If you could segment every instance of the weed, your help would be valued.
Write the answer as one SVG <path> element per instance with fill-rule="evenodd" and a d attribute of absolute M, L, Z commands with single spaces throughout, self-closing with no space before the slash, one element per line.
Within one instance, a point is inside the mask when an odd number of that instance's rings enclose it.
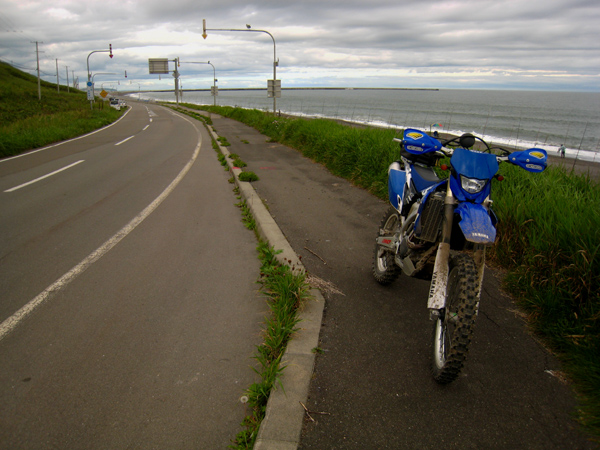
<path fill-rule="evenodd" d="M 249 208 L 246 203 L 245 200 L 242 201 L 236 204 L 241 210 L 242 212 L 242 222 L 244 223 L 245 227 L 249 229 L 250 230 L 255 230 L 256 228 L 256 224 L 254 219 Z"/>
<path fill-rule="evenodd" d="M 261 263 L 261 273 L 259 281 L 266 296 L 271 312 L 270 316 L 266 320 L 263 333 L 265 342 L 258 346 L 254 358 L 259 364 L 259 368 L 254 370 L 260 377 L 260 381 L 251 385 L 245 394 L 250 412 L 241 423 L 243 430 L 238 433 L 231 448 L 240 449 L 251 449 L 254 445 L 260 425 L 265 415 L 267 402 L 271 391 L 278 383 L 281 388 L 280 376 L 285 367 L 281 365 L 281 359 L 292 334 L 296 331 L 299 320 L 296 315 L 298 307 L 302 301 L 309 297 L 309 287 L 303 274 L 293 274 L 289 266 L 279 264 L 276 258 L 277 252 L 265 242 L 260 242 L 257 249 Z"/>
<path fill-rule="evenodd" d="M 225 137 L 221 136 L 217 139 L 221 146 L 226 147 L 231 145 L 227 140 Z"/>
<path fill-rule="evenodd" d="M 254 181 L 258 181 L 259 177 L 253 172 L 251 171 L 247 171 L 249 172 L 242 172 L 238 175 L 238 179 L 241 181 L 251 182 Z"/>

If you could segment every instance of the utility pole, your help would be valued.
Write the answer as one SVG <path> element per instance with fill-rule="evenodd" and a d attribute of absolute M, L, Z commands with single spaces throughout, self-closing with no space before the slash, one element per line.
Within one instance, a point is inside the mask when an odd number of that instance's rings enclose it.
<path fill-rule="evenodd" d="M 58 62 L 58 61 L 57 57 L 55 60 L 56 62 L 56 67 L 57 85 L 57 93 L 60 93 L 59 82 Z"/>
<path fill-rule="evenodd" d="M 70 92 L 69 87 L 69 81 L 68 70 L 68 66 L 65 66 L 66 70 L 67 86 L 67 90 L 68 94 Z"/>
<path fill-rule="evenodd" d="M 40 75 L 39 56 L 39 51 L 38 44 L 44 42 L 35 41 L 36 47 L 37 70 L 38 86 L 38 98 L 41 102 L 41 88 Z M 33 42 L 34 41 L 30 42 L 33 43 Z"/>

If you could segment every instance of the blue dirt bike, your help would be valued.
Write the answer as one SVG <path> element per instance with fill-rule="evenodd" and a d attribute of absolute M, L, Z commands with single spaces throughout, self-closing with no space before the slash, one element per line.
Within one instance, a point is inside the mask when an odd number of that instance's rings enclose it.
<path fill-rule="evenodd" d="M 401 159 L 391 164 L 388 173 L 388 189 L 391 206 L 384 216 L 379 229 L 374 252 L 373 275 L 380 284 L 389 285 L 401 274 L 431 278 L 428 306 L 434 324 L 432 373 L 436 381 L 443 384 L 452 382 L 459 374 L 465 361 L 477 314 L 484 273 L 486 247 L 495 243 L 497 219 L 491 208 L 492 202 L 490 198 L 492 179 L 502 177 L 497 175 L 500 162 L 509 162 L 532 172 L 542 172 L 547 166 L 547 152 L 536 148 L 511 153 L 502 149 L 492 149 L 500 154 L 495 154 L 487 143 L 478 137 L 467 134 L 442 142 L 416 129 L 406 129 L 402 139 L 393 139 L 400 143 Z M 450 157 L 450 174 L 447 180 L 440 179 L 433 168 L 444 157 Z M 476 144 L 481 151 L 470 150 Z"/>

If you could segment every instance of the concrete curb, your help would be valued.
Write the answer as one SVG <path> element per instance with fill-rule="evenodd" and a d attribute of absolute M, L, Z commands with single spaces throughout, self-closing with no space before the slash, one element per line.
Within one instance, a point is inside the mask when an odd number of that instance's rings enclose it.
<path fill-rule="evenodd" d="M 267 405 L 265 417 L 260 427 L 257 439 L 254 446 L 254 450 L 294 450 L 298 448 L 305 412 L 301 402 L 305 404 L 307 400 L 309 385 L 313 373 L 316 354 L 313 351 L 318 345 L 325 301 L 319 289 L 311 289 L 311 295 L 315 300 L 304 302 L 298 314 L 300 321 L 300 330 L 295 333 L 282 358 L 282 364 L 286 367 L 281 376 L 283 388 L 276 386 L 271 392 Z M 226 159 L 241 194 L 254 217 L 260 237 L 277 250 L 283 250 L 277 257 L 280 262 L 290 266 L 296 271 L 305 272 L 305 268 L 280 229 L 249 182 L 241 182 L 238 178 L 242 170 L 233 166 L 229 151 L 225 147 L 219 146 Z M 208 126 L 210 133 L 217 142 L 218 135 Z"/>

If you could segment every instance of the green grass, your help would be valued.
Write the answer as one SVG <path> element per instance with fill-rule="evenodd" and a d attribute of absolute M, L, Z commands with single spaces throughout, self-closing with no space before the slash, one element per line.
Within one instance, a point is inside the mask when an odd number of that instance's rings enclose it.
<path fill-rule="evenodd" d="M 257 181 L 260 179 L 259 178 L 254 172 L 250 171 L 244 171 L 239 174 L 238 177 L 239 180 L 245 182 L 250 182 Z"/>
<path fill-rule="evenodd" d="M 38 97 L 37 79 L 0 61 L 0 157 L 12 156 L 26 151 L 85 134 L 115 121 L 123 112 L 110 107 L 101 101 L 95 103 L 93 111 L 84 92 L 73 89 L 68 93 L 65 85 L 58 93 L 55 84 L 41 81 L 41 101 Z"/>
<path fill-rule="evenodd" d="M 528 317 L 528 322 L 534 331 L 559 358 L 566 374 L 576 389 L 579 405 L 576 416 L 585 429 L 600 438 L 600 186 L 597 182 L 553 166 L 541 174 L 532 174 L 510 164 L 502 164 L 500 172 L 507 178 L 501 182 L 494 181 L 494 208 L 499 218 L 498 232 L 499 240 L 489 255 L 509 271 L 504 283 Z M 349 127 L 330 120 L 318 119 L 284 118 L 260 111 L 228 107 L 199 107 L 248 124 L 275 141 L 294 147 L 310 158 L 325 165 L 333 174 L 341 176 L 366 189 L 383 199 L 387 199 L 387 170 L 390 163 L 399 158 L 399 147 L 391 141 L 397 132 L 383 129 Z"/>

